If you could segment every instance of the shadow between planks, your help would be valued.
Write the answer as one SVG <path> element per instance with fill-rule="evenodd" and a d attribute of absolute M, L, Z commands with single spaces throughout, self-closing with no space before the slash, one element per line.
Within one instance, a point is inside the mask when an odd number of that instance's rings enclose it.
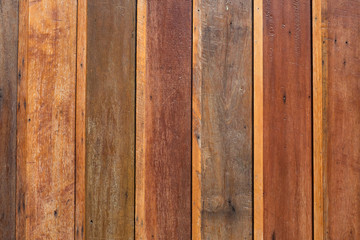
<path fill-rule="evenodd" d="M 284 2 L 277 0 L 245 0 L 227 1 L 183 0 L 179 1 L 129 0 L 118 2 L 110 0 L 52 0 L 44 1 L 13 0 L 0 3 L 0 172 L 3 181 L 0 185 L 0 239 L 287 239 L 357 239 L 360 235 L 358 166 L 359 162 L 360 117 L 359 104 L 359 47 L 357 43 L 360 36 L 358 16 L 360 5 L 355 1 L 316 0 Z"/>

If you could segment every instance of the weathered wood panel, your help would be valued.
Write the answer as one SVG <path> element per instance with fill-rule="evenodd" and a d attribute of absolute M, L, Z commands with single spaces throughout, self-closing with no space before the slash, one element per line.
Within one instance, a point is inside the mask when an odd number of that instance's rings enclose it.
<path fill-rule="evenodd" d="M 359 169 L 360 163 L 360 49 L 359 41 L 360 37 L 360 2 L 345 0 L 322 0 L 322 38 L 323 42 L 322 55 L 323 67 L 322 71 L 324 103 L 324 114 L 325 118 L 324 125 L 324 147 L 325 151 L 324 168 L 325 177 L 324 186 L 324 228 L 325 239 L 360 239 L 360 173 Z"/>
<path fill-rule="evenodd" d="M 134 169 L 135 121 L 135 21 L 136 5 L 134 0 L 120 1 L 105 0 L 101 1 L 93 0 L 87 0 L 86 72 L 86 190 L 86 239 L 134 239 Z"/>
<path fill-rule="evenodd" d="M 15 204 L 16 162 L 16 121 L 17 83 L 17 65 L 18 33 L 18 0 L 0 2 L 0 177 L 1 181 L 0 186 L 0 239 L 15 239 Z"/>
<path fill-rule="evenodd" d="M 311 84 L 311 1 L 295 1 L 264 0 L 264 101 L 264 117 L 263 121 L 264 127 L 264 156 L 264 239 L 312 239 L 312 155 Z"/>
<path fill-rule="evenodd" d="M 193 87 L 193 177 L 194 184 L 193 193 L 193 203 L 194 213 L 198 212 L 197 217 L 193 219 L 194 239 L 252 239 L 253 225 L 253 218 L 252 141 L 252 18 L 252 1 L 245 0 L 227 1 L 214 1 L 194 0 L 194 18 Z"/>
<path fill-rule="evenodd" d="M 136 149 L 137 153 L 136 166 L 136 239 L 190 239 L 191 235 L 191 22 L 192 8 L 190 0 L 149 1 L 139 0 L 138 5 L 137 96 L 137 128 Z"/>
<path fill-rule="evenodd" d="M 76 1 L 53 0 L 45 1 L 33 1 L 21 0 L 20 4 L 19 63 L 18 84 L 17 127 L 18 148 L 17 153 L 17 239 L 70 239 L 74 238 L 75 164 L 75 87 L 76 65 Z"/>

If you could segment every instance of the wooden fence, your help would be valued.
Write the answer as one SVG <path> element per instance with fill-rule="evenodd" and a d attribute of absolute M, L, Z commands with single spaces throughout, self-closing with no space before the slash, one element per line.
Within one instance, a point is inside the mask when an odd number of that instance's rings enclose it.
<path fill-rule="evenodd" d="M 148 239 L 305 240 L 343 240 L 360 239 L 360 2 L 356 0 L 191 0 L 0 0 L 0 240 L 85 239 Z"/>

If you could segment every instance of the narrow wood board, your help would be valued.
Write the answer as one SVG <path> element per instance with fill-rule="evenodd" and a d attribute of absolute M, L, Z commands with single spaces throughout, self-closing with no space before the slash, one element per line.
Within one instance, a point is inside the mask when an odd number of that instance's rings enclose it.
<path fill-rule="evenodd" d="M 313 75 L 313 209 L 314 217 L 313 221 L 314 231 L 314 240 L 323 240 L 324 234 L 324 197 L 324 187 L 323 180 L 324 176 L 323 171 L 324 148 L 323 127 L 323 107 L 324 109 L 323 98 L 322 65 L 322 50 L 321 7 L 322 0 L 312 0 L 312 41 Z"/>
<path fill-rule="evenodd" d="M 244 0 L 211 2 L 202 0 L 195 0 L 193 12 L 194 16 L 193 32 L 195 41 L 193 47 L 193 138 L 193 211 L 198 217 L 193 218 L 194 239 L 253 239 L 253 197 L 252 120 L 252 102 L 253 98 L 252 83 L 252 1 Z"/>
<path fill-rule="evenodd" d="M 322 59 L 323 65 L 322 72 L 324 107 L 324 130 L 324 175 L 324 239 L 360 239 L 360 173 L 359 169 L 360 163 L 360 50 L 359 40 L 360 36 L 360 2 L 343 0 L 323 0 L 321 16 L 322 28 Z"/>
<path fill-rule="evenodd" d="M 137 87 L 136 160 L 136 239 L 191 239 L 191 234 L 191 22 L 192 8 L 190 0 L 149 1 L 139 0 L 138 5 Z"/>
<path fill-rule="evenodd" d="M 76 13 L 77 5 L 75 1 L 50 0 L 46 1 L 29 1 L 21 0 L 20 7 L 19 57 L 17 123 L 18 128 L 17 135 L 18 148 L 17 161 L 17 227 L 16 231 L 17 239 L 70 239 L 74 238 L 75 162 L 75 90 L 76 68 Z"/>
<path fill-rule="evenodd" d="M 17 94 L 17 68 L 18 36 L 18 0 L 0 2 L 0 174 L 1 178 L 0 189 L 0 239 L 6 239 L 10 240 L 15 239 L 15 209 L 16 203 L 15 199 L 16 169 L 16 116 Z"/>
<path fill-rule="evenodd" d="M 86 33 L 86 141 L 86 185 L 85 215 L 86 221 L 86 239 L 134 239 L 134 188 L 135 182 L 134 178 L 135 114 L 135 22 L 136 0 L 119 1 L 107 0 L 102 1 L 92 0 L 87 0 L 87 29 L 83 29 Z"/>
<path fill-rule="evenodd" d="M 311 85 L 311 1 L 295 1 L 263 0 L 264 12 L 264 60 L 263 85 L 264 89 L 263 128 L 263 140 L 264 148 L 263 156 L 264 208 L 264 239 L 312 239 L 313 234 L 312 223 L 312 137 Z"/>
<path fill-rule="evenodd" d="M 85 211 L 86 203 L 85 205 L 86 196 L 85 192 L 86 188 L 86 147 L 85 143 L 86 135 L 86 71 L 87 67 L 86 63 L 87 37 L 87 0 L 78 0 L 77 23 L 77 54 L 76 99 L 76 158 L 75 175 L 76 179 L 75 208 L 75 240 L 85 240 Z"/>
<path fill-rule="evenodd" d="M 264 208 L 263 187 L 264 185 L 263 178 L 263 109 L 264 104 L 263 97 L 263 93 L 264 89 L 263 84 L 263 28 L 264 24 L 263 19 L 263 0 L 254 0 L 253 10 L 254 18 L 254 39 L 253 37 L 254 45 L 254 62 L 253 66 L 254 88 L 254 147 L 253 145 L 254 151 L 254 240 L 263 240 L 264 234 Z"/>

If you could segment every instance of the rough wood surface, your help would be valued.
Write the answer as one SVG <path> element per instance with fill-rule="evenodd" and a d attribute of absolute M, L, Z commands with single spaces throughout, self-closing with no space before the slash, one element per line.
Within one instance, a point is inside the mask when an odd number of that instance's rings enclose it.
<path fill-rule="evenodd" d="M 20 5 L 20 11 L 19 56 L 17 122 L 18 129 L 17 134 L 18 141 L 17 162 L 17 239 L 72 239 L 74 235 L 75 145 L 75 87 L 76 65 L 76 1 L 51 0 L 47 1 L 33 1 L 21 0 Z"/>
<path fill-rule="evenodd" d="M 15 205 L 16 161 L 16 129 L 17 77 L 18 22 L 18 0 L 0 2 L 0 182 L 0 239 L 5 239 L 10 240 L 15 239 Z"/>
<path fill-rule="evenodd" d="M 264 200 L 264 239 L 312 239 L 312 137 L 311 130 L 312 126 L 311 113 L 311 18 L 310 1 L 298 1 L 264 0 L 264 116 Z"/>
<path fill-rule="evenodd" d="M 136 239 L 191 239 L 191 233 L 191 8 L 191 0 L 150 1 L 140 0 L 138 4 L 138 22 L 137 109 L 137 138 L 136 147 L 137 151 L 136 196 Z"/>
<path fill-rule="evenodd" d="M 322 76 L 324 85 L 323 90 L 325 110 L 324 137 L 325 146 L 324 167 L 325 178 L 324 185 L 324 228 L 325 239 L 360 239 L 360 173 L 359 169 L 360 163 L 360 60 L 360 47 L 359 43 L 360 35 L 360 2 L 345 0 L 323 0 L 322 9 L 322 31 L 323 38 L 322 59 L 323 63 Z"/>
<path fill-rule="evenodd" d="M 121 1 L 105 0 L 101 1 L 93 0 L 87 0 L 87 7 L 86 91 L 86 235 L 86 239 L 134 239 L 134 152 L 135 130 L 135 19 L 136 5 L 134 0 Z"/>
<path fill-rule="evenodd" d="M 198 183 L 202 186 L 192 189 L 202 191 L 194 201 L 194 210 L 199 212 L 199 219 L 194 219 L 193 229 L 200 228 L 201 233 L 194 239 L 252 239 L 253 233 L 253 207 L 252 128 L 252 6 L 252 2 L 247 0 L 225 1 L 227 0 L 215 1 L 194 0 L 194 37 L 193 108 L 193 164 L 201 167 L 201 171 L 197 171 L 195 166 L 193 170 L 194 183 Z"/>

